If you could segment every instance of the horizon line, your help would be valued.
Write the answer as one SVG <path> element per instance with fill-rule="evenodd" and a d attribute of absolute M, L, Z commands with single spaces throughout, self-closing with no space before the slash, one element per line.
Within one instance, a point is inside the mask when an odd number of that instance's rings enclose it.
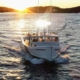
<path fill-rule="evenodd" d="M 80 7 L 80 6 L 79 6 L 67 7 L 64 8 L 56 6 L 51 6 L 53 7 L 57 7 L 62 9 L 71 8 Z M 17 10 L 19 10 L 12 7 L 4 6 L 0 6 L 1 7 L 11 8 Z M 45 7 L 50 6 L 48 5 L 46 6 L 30 6 L 33 7 Z M 26 7 L 24 10 L 28 8 L 29 8 L 31 7 Z"/>

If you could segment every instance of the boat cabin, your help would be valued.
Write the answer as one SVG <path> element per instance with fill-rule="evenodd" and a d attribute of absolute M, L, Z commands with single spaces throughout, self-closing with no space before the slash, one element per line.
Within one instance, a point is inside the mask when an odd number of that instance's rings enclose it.
<path fill-rule="evenodd" d="M 30 37 L 30 41 L 35 42 L 58 42 L 58 37 L 52 36 L 37 36 L 35 37 Z"/>
<path fill-rule="evenodd" d="M 25 44 L 30 46 L 34 45 L 38 46 L 42 45 L 53 45 L 53 43 L 56 47 L 59 43 L 59 40 L 58 35 L 44 35 L 46 36 L 42 35 L 37 36 L 39 35 L 29 35 L 31 36 L 27 36 L 25 40 Z M 46 44 L 46 43 L 47 43 L 48 44 Z"/>

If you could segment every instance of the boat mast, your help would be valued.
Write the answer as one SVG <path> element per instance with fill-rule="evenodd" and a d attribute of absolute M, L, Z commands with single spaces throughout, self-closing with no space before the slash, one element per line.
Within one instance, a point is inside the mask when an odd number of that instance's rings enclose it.
<path fill-rule="evenodd" d="M 38 14 L 39 12 L 39 0 L 38 1 Z"/>
<path fill-rule="evenodd" d="M 51 6 L 52 0 L 50 0 L 50 23 L 51 21 L 51 13 L 52 7 Z M 51 48 L 51 61 L 52 59 L 52 46 Z M 51 34 L 52 32 L 52 30 L 50 29 Z"/>
<path fill-rule="evenodd" d="M 51 7 L 52 3 L 52 0 L 50 0 L 50 21 L 51 23 L 51 18 L 52 6 Z M 52 32 L 52 30 L 50 29 L 51 34 Z M 50 26 L 51 28 L 51 25 Z"/>
<path fill-rule="evenodd" d="M 38 1 L 38 7 L 37 18 L 40 16 L 38 15 L 39 13 L 39 0 Z M 37 28 L 37 37 L 38 35 L 38 26 Z"/>
<path fill-rule="evenodd" d="M 51 18 L 52 8 L 51 4 L 52 6 L 52 0 L 50 0 L 50 6 L 49 10 L 50 8 L 49 13 L 50 13 L 49 18 L 50 24 L 51 22 Z M 52 25 L 48 25 L 48 33 L 49 35 L 51 33 L 51 29 L 49 29 L 49 27 Z"/>

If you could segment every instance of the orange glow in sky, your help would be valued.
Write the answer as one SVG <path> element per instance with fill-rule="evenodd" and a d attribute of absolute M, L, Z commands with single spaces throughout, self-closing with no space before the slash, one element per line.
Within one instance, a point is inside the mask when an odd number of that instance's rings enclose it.
<path fill-rule="evenodd" d="M 34 6 L 38 6 L 38 0 L 0 0 L 0 6 L 3 6 L 12 8 L 20 10 L 24 10 L 25 8 Z M 50 1 L 52 1 L 51 4 L 53 6 L 61 7 L 62 8 L 66 8 L 73 7 L 80 6 L 80 0 L 39 0 L 39 6 L 49 6 L 50 5 Z"/>

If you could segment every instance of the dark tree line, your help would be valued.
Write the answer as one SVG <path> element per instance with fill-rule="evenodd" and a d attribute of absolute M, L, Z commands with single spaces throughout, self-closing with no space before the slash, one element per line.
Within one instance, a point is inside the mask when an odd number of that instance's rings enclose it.
<path fill-rule="evenodd" d="M 10 8 L 4 7 L 0 7 L 0 12 L 17 12 L 17 10 Z"/>
<path fill-rule="evenodd" d="M 36 13 L 51 13 L 49 12 L 54 13 L 80 13 L 80 6 L 71 8 L 61 8 L 53 6 L 44 6 L 46 7 L 41 6 L 37 7 L 38 6 L 34 7 L 32 7 L 26 8 L 24 11 L 20 11 L 24 13 L 24 12 L 31 13 L 31 12 Z M 11 8 L 4 7 L 0 7 L 0 12 L 18 12 L 20 10 L 16 10 Z"/>
<path fill-rule="evenodd" d="M 41 6 L 40 5 L 39 10 L 38 12 L 38 7 L 33 7 L 27 8 L 30 10 L 34 12 L 45 13 L 50 13 L 48 12 L 55 13 L 80 13 L 80 6 L 71 8 L 62 8 L 51 6 L 47 6 L 43 7 Z"/>

